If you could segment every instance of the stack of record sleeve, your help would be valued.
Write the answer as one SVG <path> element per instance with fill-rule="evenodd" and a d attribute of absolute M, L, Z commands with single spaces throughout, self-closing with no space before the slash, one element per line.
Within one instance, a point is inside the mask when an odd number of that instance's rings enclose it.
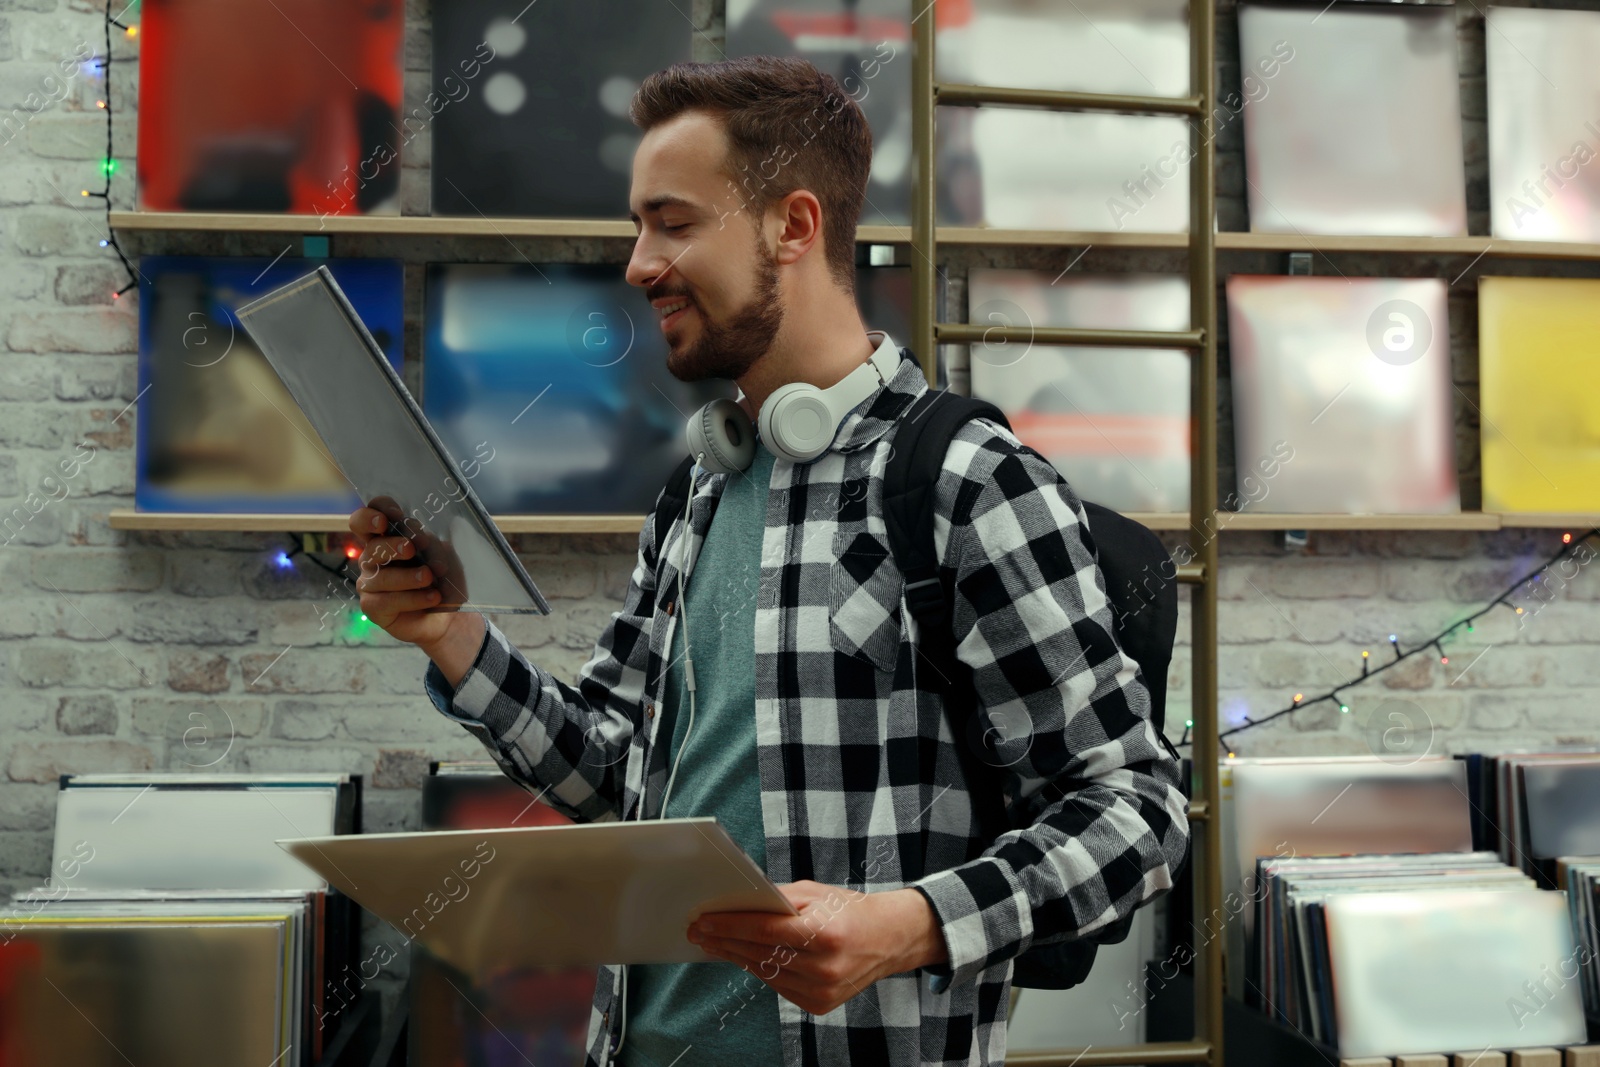
<path fill-rule="evenodd" d="M 351 964 L 358 930 L 353 905 L 276 845 L 277 839 L 358 832 L 359 778 L 347 775 L 100 774 L 63 776 L 57 802 L 52 862 L 47 884 L 17 893 L 0 915 L 0 1030 L 18 1063 L 66 1063 L 94 1067 L 146 1062 L 181 1067 L 226 1063 L 308 1067 L 319 1061 L 337 1018 L 325 992 Z"/>

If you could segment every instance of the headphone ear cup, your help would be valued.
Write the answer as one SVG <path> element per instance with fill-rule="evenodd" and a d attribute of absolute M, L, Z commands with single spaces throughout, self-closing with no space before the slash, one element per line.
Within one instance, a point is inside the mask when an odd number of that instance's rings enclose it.
<path fill-rule="evenodd" d="M 753 463 L 755 448 L 754 429 L 750 419 L 738 404 L 728 398 L 718 398 L 702 407 L 687 423 L 685 434 L 690 455 L 699 457 L 702 468 L 715 473 L 734 474 L 746 469 Z"/>
<path fill-rule="evenodd" d="M 763 404 L 759 413 L 761 439 L 774 454 L 791 462 L 801 463 L 810 461 L 826 450 L 837 431 L 839 420 L 823 390 L 803 381 L 787 384 L 774 391 Z"/>

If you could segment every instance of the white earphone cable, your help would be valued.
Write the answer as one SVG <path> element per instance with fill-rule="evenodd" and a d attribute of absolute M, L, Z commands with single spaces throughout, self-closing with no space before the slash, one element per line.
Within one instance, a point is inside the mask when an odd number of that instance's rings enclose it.
<path fill-rule="evenodd" d="M 678 596 L 677 600 L 684 636 L 685 686 L 689 695 L 689 716 L 686 726 L 684 739 L 675 756 L 664 793 L 661 809 L 658 813 L 658 818 L 665 818 L 667 805 L 684 752 L 688 745 L 695 719 L 695 682 L 691 652 L 689 623 L 683 589 L 683 568 L 686 562 L 689 533 L 688 507 L 686 504 L 684 530 L 681 536 L 679 569 L 677 574 Z"/>

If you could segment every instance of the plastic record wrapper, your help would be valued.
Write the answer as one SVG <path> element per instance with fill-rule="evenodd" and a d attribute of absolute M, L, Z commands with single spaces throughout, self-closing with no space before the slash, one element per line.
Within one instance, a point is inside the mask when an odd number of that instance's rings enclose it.
<path fill-rule="evenodd" d="M 267 357 L 363 501 L 390 517 L 389 533 L 408 537 L 416 547 L 416 557 L 431 570 L 443 599 L 428 611 L 475 610 L 547 614 L 551 610 L 470 485 L 474 467 L 453 459 L 326 268 L 321 265 L 309 275 L 238 308 L 237 318 Z"/>
<path fill-rule="evenodd" d="M 1600 242 L 1600 65 L 1600 11 L 1526 9 L 1492 6 L 1487 8 L 1485 41 L 1488 97 L 1490 205 L 1491 234 L 1498 238 Z"/>
<path fill-rule="evenodd" d="M 1454 514 L 1460 507 L 1455 461 L 1453 405 L 1445 282 L 1437 279 L 1390 279 L 1235 275 L 1226 284 L 1240 510 L 1281 513 L 1392 514 Z"/>
<path fill-rule="evenodd" d="M 1346 1057 L 1435 1052 L 1442 1050 L 1577 1045 L 1586 1039 L 1579 983 L 1568 980 L 1544 980 L 1566 961 L 1577 959 L 1566 902 L 1560 894 L 1531 889 L 1493 891 L 1442 888 L 1415 892 L 1355 894 L 1329 899 L 1326 904 L 1327 949 L 1333 982 L 1338 1049 Z"/>
<path fill-rule="evenodd" d="M 1260 71 L 1262 62 L 1280 61 L 1281 68 L 1247 97 L 1243 111 L 1250 228 L 1252 232 L 1440 236 L 1467 235 L 1457 48 L 1457 18 L 1454 4 L 1295 3 L 1241 5 L 1238 14 L 1241 70 Z"/>
<path fill-rule="evenodd" d="M 286 919 L 165 915 L 57 915 L 48 907 L 39 913 L 0 911 L 0 926 L 9 935 L 0 945 L 0 1046 L 10 1064 L 70 1064 L 74 1067 L 122 1067 L 131 1062 L 179 1067 L 300 1062 L 285 1051 L 294 1039 L 285 993 L 290 946 Z"/>

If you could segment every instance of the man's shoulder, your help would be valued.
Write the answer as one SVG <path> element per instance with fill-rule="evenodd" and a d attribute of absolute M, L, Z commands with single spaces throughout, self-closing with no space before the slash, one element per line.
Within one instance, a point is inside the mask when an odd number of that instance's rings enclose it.
<path fill-rule="evenodd" d="M 1056 485 L 1065 485 L 1065 481 L 1053 465 L 1038 452 L 1021 442 L 1005 423 L 978 415 L 957 426 L 943 455 L 933 492 L 935 546 L 943 560 L 951 527 L 969 527 L 978 513 Z M 889 438 L 888 462 L 893 460 L 899 428 Z M 917 442 L 920 450 L 931 446 L 926 440 Z"/>

